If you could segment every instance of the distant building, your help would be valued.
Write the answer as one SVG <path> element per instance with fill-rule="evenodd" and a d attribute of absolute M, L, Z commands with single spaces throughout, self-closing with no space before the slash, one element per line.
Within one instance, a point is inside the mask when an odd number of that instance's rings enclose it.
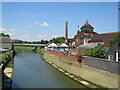
<path fill-rule="evenodd" d="M 84 44 L 84 45 L 88 43 L 89 39 L 90 41 L 92 37 L 97 34 L 97 33 L 92 30 L 94 29 L 88 22 L 88 20 L 86 20 L 86 22 L 81 28 L 80 27 L 81 31 L 78 30 L 77 34 L 74 36 L 75 42 L 75 46 L 77 47 L 83 44 Z"/>
<path fill-rule="evenodd" d="M 58 44 L 52 43 L 48 45 L 46 49 L 51 50 L 65 52 L 63 51 L 68 51 L 69 48 L 67 44 L 63 43 L 56 45 Z"/>
<path fill-rule="evenodd" d="M 67 44 L 63 43 L 62 43 L 58 45 L 58 50 L 61 51 L 68 51 L 69 48 Z"/>
<path fill-rule="evenodd" d="M 118 32 L 114 32 L 110 33 L 106 33 L 94 35 L 90 41 L 87 43 L 92 44 L 96 44 L 100 43 L 104 45 L 104 47 L 109 48 L 110 42 L 111 40 L 115 38 L 118 34 Z"/>
<path fill-rule="evenodd" d="M 107 53 L 106 51 L 105 57 L 106 59 L 111 60 L 120 61 L 120 49 L 119 51 L 120 47 L 120 41 L 116 43 L 111 47 L 109 49 Z"/>
<path fill-rule="evenodd" d="M 12 41 L 10 37 L 0 37 L 0 51 L 5 51 L 13 49 L 12 48 Z"/>
<path fill-rule="evenodd" d="M 58 46 L 54 43 L 52 43 L 48 45 L 48 50 L 53 50 L 57 49 Z"/>

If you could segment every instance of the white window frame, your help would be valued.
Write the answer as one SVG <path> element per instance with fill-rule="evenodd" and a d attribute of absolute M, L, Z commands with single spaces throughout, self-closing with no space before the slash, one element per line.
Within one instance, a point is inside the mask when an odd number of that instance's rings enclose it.
<path fill-rule="evenodd" d="M 108 55 L 108 60 L 113 60 L 113 55 Z"/>

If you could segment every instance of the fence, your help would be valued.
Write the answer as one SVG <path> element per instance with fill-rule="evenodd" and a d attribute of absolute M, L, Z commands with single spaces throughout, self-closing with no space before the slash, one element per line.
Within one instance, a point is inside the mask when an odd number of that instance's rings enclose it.
<path fill-rule="evenodd" d="M 60 58 L 64 58 L 72 60 L 78 62 L 78 58 L 77 57 L 73 55 L 67 54 L 60 52 L 49 50 L 47 51 L 51 54 L 53 54 L 59 57 Z"/>

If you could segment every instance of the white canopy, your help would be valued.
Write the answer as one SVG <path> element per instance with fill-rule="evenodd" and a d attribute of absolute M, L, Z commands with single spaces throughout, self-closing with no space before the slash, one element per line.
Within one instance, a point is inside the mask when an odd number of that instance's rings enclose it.
<path fill-rule="evenodd" d="M 47 46 L 49 47 L 59 47 L 54 43 L 52 43 Z"/>
<path fill-rule="evenodd" d="M 63 43 L 58 47 L 68 47 L 68 45 L 67 45 L 64 43 Z"/>

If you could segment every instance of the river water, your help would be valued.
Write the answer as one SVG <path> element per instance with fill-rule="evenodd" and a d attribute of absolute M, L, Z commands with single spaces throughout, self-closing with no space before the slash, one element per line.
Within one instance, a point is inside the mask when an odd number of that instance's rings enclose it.
<path fill-rule="evenodd" d="M 14 58 L 14 70 L 13 75 L 12 88 L 87 88 L 82 85 L 69 78 L 63 74 L 47 63 L 43 60 L 42 59 L 40 55 L 41 54 L 39 54 L 32 52 L 28 51 L 24 51 L 24 52 L 17 54 Z"/>

